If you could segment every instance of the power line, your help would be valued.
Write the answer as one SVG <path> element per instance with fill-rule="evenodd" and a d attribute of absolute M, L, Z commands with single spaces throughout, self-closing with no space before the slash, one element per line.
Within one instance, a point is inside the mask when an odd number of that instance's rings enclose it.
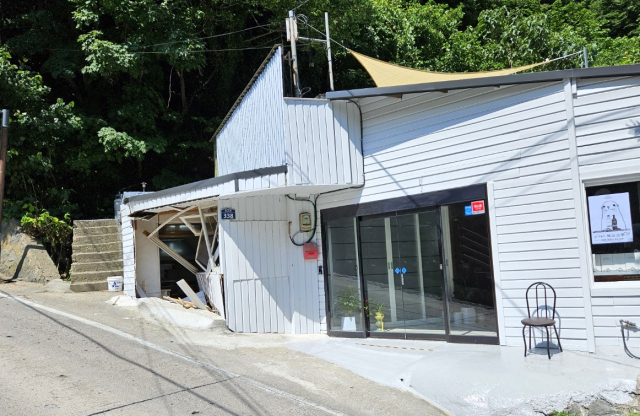
<path fill-rule="evenodd" d="M 324 33 L 317 29 L 311 25 L 307 23 L 307 26 L 314 30 L 323 36 L 326 36 L 326 33 Z M 349 48 L 348 48 L 332 38 L 330 40 L 343 48 L 348 51 L 349 51 Z"/>
<path fill-rule="evenodd" d="M 196 53 L 219 52 L 236 51 L 253 50 L 272 49 L 274 46 L 265 46 L 263 47 L 256 47 L 238 48 L 216 49 L 200 50 L 184 51 L 184 53 Z M 165 51 L 142 51 L 140 52 L 132 51 L 131 54 L 167 54 L 172 53 Z"/>
<path fill-rule="evenodd" d="M 197 40 L 203 40 L 215 38 L 225 36 L 231 35 L 247 31 L 259 28 L 263 28 L 271 26 L 271 24 L 267 24 L 263 25 L 259 25 L 239 30 L 225 33 L 219 34 L 198 38 L 193 38 L 175 41 L 154 44 L 148 45 L 142 45 L 138 47 L 142 48 L 146 48 L 156 46 L 170 45 L 171 44 L 180 43 Z"/>
<path fill-rule="evenodd" d="M 301 7 L 310 1 L 311 0 L 306 0 L 304 1 L 296 6 L 296 7 L 293 8 L 294 11 Z"/>

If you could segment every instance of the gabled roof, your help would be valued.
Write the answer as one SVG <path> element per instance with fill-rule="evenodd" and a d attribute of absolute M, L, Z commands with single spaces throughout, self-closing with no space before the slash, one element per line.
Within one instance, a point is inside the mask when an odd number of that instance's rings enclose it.
<path fill-rule="evenodd" d="M 217 136 L 224 127 L 244 98 L 251 88 L 253 86 L 265 69 L 277 50 L 281 45 L 275 44 L 263 61 L 241 93 L 236 100 L 222 121 L 210 140 L 212 143 Z"/>

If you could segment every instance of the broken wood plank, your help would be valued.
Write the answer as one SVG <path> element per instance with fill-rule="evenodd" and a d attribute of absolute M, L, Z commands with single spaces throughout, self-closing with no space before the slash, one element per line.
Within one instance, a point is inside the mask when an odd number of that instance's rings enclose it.
<path fill-rule="evenodd" d="M 184 279 L 181 280 L 177 282 L 177 283 L 181 290 L 189 297 L 191 302 L 195 303 L 196 306 L 200 309 L 207 310 L 205 305 Z"/>

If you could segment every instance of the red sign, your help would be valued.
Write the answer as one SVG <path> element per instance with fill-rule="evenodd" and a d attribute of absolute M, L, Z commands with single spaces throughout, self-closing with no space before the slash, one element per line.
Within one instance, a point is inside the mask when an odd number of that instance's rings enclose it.
<path fill-rule="evenodd" d="M 471 203 L 472 211 L 473 214 L 481 214 L 485 213 L 485 205 L 484 201 L 480 200 L 482 201 L 475 201 Z"/>

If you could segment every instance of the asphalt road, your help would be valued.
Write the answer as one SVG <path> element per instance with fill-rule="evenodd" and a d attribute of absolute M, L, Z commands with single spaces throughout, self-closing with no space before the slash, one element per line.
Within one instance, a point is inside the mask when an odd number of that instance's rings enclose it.
<path fill-rule="evenodd" d="M 133 326 L 119 328 L 91 320 L 87 312 L 81 317 L 55 307 L 56 296 L 73 299 L 74 294 L 53 294 L 49 303 L 18 295 L 7 296 L 0 291 L 0 415 L 193 415 L 329 415 L 352 414 L 439 414 L 441 413 L 410 393 L 378 385 L 323 361 L 302 354 L 298 355 L 282 348 L 220 350 L 192 348 L 171 349 L 174 340 L 145 326 L 133 332 Z M 66 305 L 78 304 L 75 299 Z"/>

